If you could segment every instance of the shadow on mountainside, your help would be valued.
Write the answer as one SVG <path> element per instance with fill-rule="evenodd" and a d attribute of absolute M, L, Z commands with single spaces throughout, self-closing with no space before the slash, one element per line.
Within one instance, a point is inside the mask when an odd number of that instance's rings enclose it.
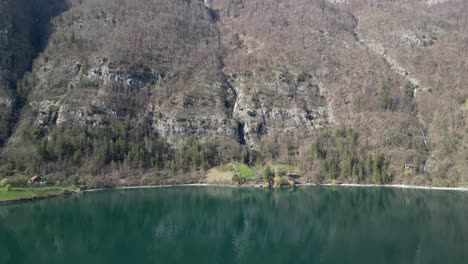
<path fill-rule="evenodd" d="M 8 59 L 0 63 L 0 71 L 4 73 L 0 78 L 4 85 L 0 85 L 0 89 L 4 89 L 4 94 L 9 94 L 12 101 L 11 111 L 5 114 L 7 125 L 7 129 L 0 134 L 0 146 L 2 146 L 12 134 L 18 121 L 22 109 L 26 102 L 26 91 L 19 91 L 18 84 L 32 68 L 33 62 L 46 47 L 50 36 L 52 32 L 52 19 L 69 9 L 69 3 L 65 0 L 9 0 L 0 5 L 1 13 L 6 14 L 4 18 L 0 21 L 0 26 L 6 34 L 7 38 L 6 44 L 0 52 L 1 56 Z"/>

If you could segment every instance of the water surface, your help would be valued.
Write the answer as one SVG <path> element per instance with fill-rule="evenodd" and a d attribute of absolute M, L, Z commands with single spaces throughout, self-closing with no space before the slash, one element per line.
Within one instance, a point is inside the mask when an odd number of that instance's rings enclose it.
<path fill-rule="evenodd" d="M 213 263 L 357 263 L 361 264 L 390 263 L 437 263 L 468 264 L 468 193 L 444 191 L 404 190 L 383 188 L 305 187 L 291 190 L 268 191 L 261 189 L 240 189 L 209 187 L 176 187 L 156 189 L 111 191 L 99 192 L 16 205 L 0 206 L 0 263 Z"/>

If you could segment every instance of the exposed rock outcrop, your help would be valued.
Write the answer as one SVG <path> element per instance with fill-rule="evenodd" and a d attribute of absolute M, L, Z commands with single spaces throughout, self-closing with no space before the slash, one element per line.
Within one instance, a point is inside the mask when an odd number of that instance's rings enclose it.
<path fill-rule="evenodd" d="M 216 137 L 216 144 L 236 141 L 236 153 L 229 158 L 253 159 L 254 152 L 269 144 L 281 145 L 276 152 L 265 150 L 263 154 L 272 159 L 300 155 L 304 160 L 312 139 L 346 128 L 353 128 L 359 136 L 356 143 L 370 152 L 388 154 L 388 166 L 396 172 L 403 162 L 411 160 L 422 168 L 428 159 L 427 169 L 433 174 L 443 169 L 460 176 L 461 159 L 453 158 L 454 169 L 436 166 L 436 161 L 443 153 L 452 158 L 456 152 L 466 153 L 464 141 L 459 139 L 466 125 L 460 117 L 461 101 L 465 95 L 463 88 L 468 84 L 466 41 L 466 1 L 383 1 L 343 0 L 315 1 L 304 0 L 274 1 L 207 0 L 65 1 L 58 0 L 36 1 L 22 9 L 20 5 L 24 0 L 0 2 L 0 11 L 7 16 L 0 17 L 0 142 L 12 136 L 4 151 L 14 150 L 23 154 L 31 152 L 37 162 L 63 159 L 47 154 L 55 136 L 68 129 L 85 134 L 92 141 L 91 150 L 60 151 L 66 158 L 88 165 L 98 155 L 110 152 L 111 147 L 98 151 L 97 138 L 114 147 L 115 142 L 123 139 L 138 142 L 148 138 L 166 141 L 175 152 L 188 138 L 205 143 Z M 113 161 L 121 164 L 124 160 L 142 158 L 141 149 L 130 147 L 120 149 L 124 154 L 99 159 L 103 168 Z M 127 134 L 107 138 L 90 134 L 113 125 L 124 126 Z M 146 163 L 158 166 L 175 166 L 151 156 Z M 449 115 L 453 123 L 437 122 L 443 115 Z M 456 143 L 444 141 L 445 135 L 451 135 Z M 438 103 L 437 98 L 444 98 L 448 103 Z M 426 104 L 437 105 L 433 110 Z M 23 9 L 30 13 L 15 12 Z M 428 8 L 439 4 L 440 8 Z"/>

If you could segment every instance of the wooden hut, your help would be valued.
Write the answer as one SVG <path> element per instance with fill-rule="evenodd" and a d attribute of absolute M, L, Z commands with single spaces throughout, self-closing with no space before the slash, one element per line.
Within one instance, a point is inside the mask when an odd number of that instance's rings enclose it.
<path fill-rule="evenodd" d="M 286 174 L 288 175 L 286 175 L 288 179 L 294 181 L 292 182 L 297 183 L 300 177 L 300 175 L 296 173 L 290 172 L 288 173 Z"/>
<path fill-rule="evenodd" d="M 27 183 L 30 184 L 45 184 L 45 181 L 40 177 L 36 175 L 34 176 L 30 179 L 29 179 Z"/>

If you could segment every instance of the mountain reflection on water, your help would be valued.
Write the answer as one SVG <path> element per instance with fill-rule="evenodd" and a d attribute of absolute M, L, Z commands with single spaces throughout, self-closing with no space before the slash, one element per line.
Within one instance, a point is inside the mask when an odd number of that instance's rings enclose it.
<path fill-rule="evenodd" d="M 0 263 L 276 263 L 468 263 L 468 193 L 440 191 L 406 190 L 383 188 L 313 187 L 303 187 L 292 190 L 285 189 L 273 191 L 249 188 L 244 189 L 217 187 L 176 187 L 170 188 L 135 190 L 105 191 L 23 204 L 0 207 Z"/>

